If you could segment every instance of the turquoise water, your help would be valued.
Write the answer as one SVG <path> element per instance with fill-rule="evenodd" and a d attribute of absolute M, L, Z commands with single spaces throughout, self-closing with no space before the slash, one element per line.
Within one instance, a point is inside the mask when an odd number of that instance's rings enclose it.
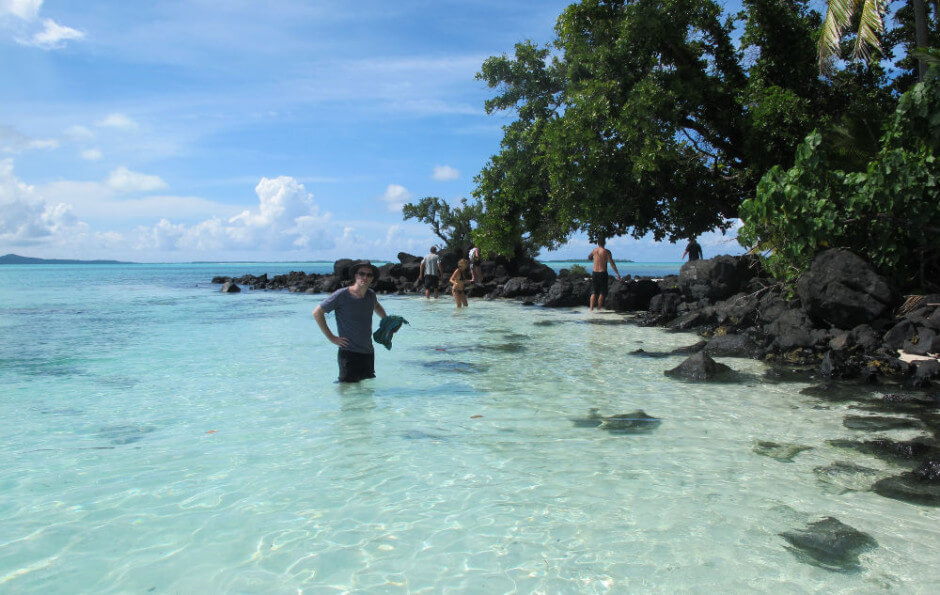
<path fill-rule="evenodd" d="M 382 296 L 385 309 L 412 322 L 395 337 L 392 351 L 377 350 L 377 378 L 352 387 L 336 385 L 335 349 L 323 338 L 309 314 L 323 296 L 258 292 L 224 295 L 208 282 L 213 276 L 317 270 L 316 265 L 0 266 L 0 461 L 0 592 L 570 592 L 935 592 L 940 584 L 940 510 L 889 500 L 860 488 L 901 470 L 883 461 L 827 445 L 827 439 L 868 437 L 842 426 L 843 417 L 865 412 L 799 394 L 806 384 L 768 381 L 759 361 L 723 359 L 740 373 L 740 384 L 692 385 L 663 377 L 681 358 L 639 358 L 626 352 L 665 350 L 694 342 L 695 336 L 636 327 L 617 314 L 589 314 L 585 308 L 553 310 L 500 301 L 471 300 L 469 308 L 456 313 L 452 300 Z M 789 552 L 779 533 L 803 528 L 821 516 L 832 516 L 878 540 L 878 547 L 861 555 L 859 570 L 841 573 L 806 564 Z M 663 422 L 647 434 L 623 435 L 573 423 L 594 407 L 604 416 L 640 409 Z M 839 460 L 873 469 L 865 484 L 819 477 L 813 470 Z M 760 440 L 810 447 L 785 463 L 754 451 Z M 882 435 L 910 439 L 918 430 L 893 430 Z"/>

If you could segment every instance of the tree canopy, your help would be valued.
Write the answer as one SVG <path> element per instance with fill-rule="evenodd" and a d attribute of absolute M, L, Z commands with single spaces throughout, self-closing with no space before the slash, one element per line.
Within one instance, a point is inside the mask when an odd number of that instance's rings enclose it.
<path fill-rule="evenodd" d="M 416 203 L 409 203 L 404 205 L 402 210 L 404 221 L 413 218 L 430 225 L 434 234 L 442 240 L 444 247 L 461 252 L 466 251 L 473 242 L 471 235 L 473 223 L 481 218 L 482 206 L 477 203 L 468 203 L 467 199 L 460 199 L 459 206 L 453 207 L 445 201 L 437 197 L 428 196 L 421 199 Z"/>
<path fill-rule="evenodd" d="M 843 118 L 860 97 L 876 112 L 885 113 L 884 80 L 863 67 L 827 78 L 818 77 L 816 43 L 822 15 L 810 10 L 808 0 L 745 0 L 742 14 L 729 15 L 713 0 L 584 0 L 567 8 L 557 20 L 555 42 L 543 48 L 529 42 L 517 43 L 514 54 L 487 58 L 477 76 L 497 92 L 486 104 L 487 111 L 515 110 L 516 119 L 506 126 L 500 148 L 477 176 L 474 194 L 485 207 L 474 235 L 486 250 L 508 253 L 525 245 L 554 248 L 579 230 L 594 238 L 627 234 L 674 241 L 728 225 L 745 199 L 754 195 L 759 180 L 773 166 L 791 167 L 796 147 L 812 129 Z M 733 33 L 736 23 L 743 33 L 736 43 Z"/>

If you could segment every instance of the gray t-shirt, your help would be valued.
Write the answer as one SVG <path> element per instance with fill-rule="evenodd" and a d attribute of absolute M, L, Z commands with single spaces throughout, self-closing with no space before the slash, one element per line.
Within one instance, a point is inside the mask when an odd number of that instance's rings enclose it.
<path fill-rule="evenodd" d="M 338 332 L 338 336 L 348 338 L 350 343 L 346 350 L 361 353 L 370 353 L 374 351 L 372 340 L 372 317 L 377 299 L 375 292 L 371 289 L 367 289 L 366 295 L 361 298 L 356 298 L 347 287 L 334 292 L 319 305 L 326 313 L 335 311 Z"/>
<path fill-rule="evenodd" d="M 424 276 L 439 276 L 438 263 L 440 258 L 438 254 L 430 253 L 424 257 Z"/>

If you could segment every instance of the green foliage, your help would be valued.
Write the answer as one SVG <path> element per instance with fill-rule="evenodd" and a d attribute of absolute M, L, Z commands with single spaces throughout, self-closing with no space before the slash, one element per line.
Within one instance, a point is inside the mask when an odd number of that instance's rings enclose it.
<path fill-rule="evenodd" d="M 474 195 L 486 208 L 474 235 L 485 250 L 507 253 L 542 247 L 555 248 L 575 232 L 585 232 L 593 239 L 627 234 L 675 241 L 728 225 L 737 215 L 742 200 L 753 195 L 759 180 L 773 165 L 791 166 L 795 148 L 812 128 L 841 118 L 850 102 L 845 94 L 863 95 L 884 81 L 845 75 L 839 84 L 818 78 L 815 50 L 820 16 L 809 9 L 809 0 L 745 0 L 743 14 L 727 16 L 715 0 L 583 0 L 568 7 L 558 19 L 553 48 L 517 43 L 514 55 L 488 58 L 477 76 L 497 92 L 486 104 L 486 111 L 515 110 L 517 119 L 505 127 L 500 148 L 475 179 Z M 735 46 L 732 30 L 736 19 L 745 24 L 739 47 Z"/>
<path fill-rule="evenodd" d="M 584 277 L 589 276 L 589 274 L 585 267 L 579 264 L 575 264 L 570 266 L 568 270 L 570 275 L 575 276 Z"/>
<path fill-rule="evenodd" d="M 804 271 L 815 254 L 828 247 L 844 247 L 860 255 L 903 288 L 934 289 L 940 276 L 940 178 L 937 152 L 940 147 L 940 85 L 934 76 L 903 95 L 882 137 L 880 150 L 862 171 L 848 172 L 831 168 L 827 148 L 818 132 L 810 133 L 797 151 L 796 164 L 791 168 L 773 167 L 758 185 L 756 196 L 742 203 L 741 214 L 744 224 L 738 237 L 742 245 L 767 253 L 766 266 L 776 278 L 791 282 Z"/>
<path fill-rule="evenodd" d="M 402 210 L 405 221 L 412 218 L 430 225 L 434 234 L 442 240 L 446 248 L 461 252 L 466 251 L 473 242 L 472 235 L 473 223 L 480 220 L 482 213 L 482 206 L 478 203 L 468 203 L 466 199 L 460 199 L 460 206 L 452 207 L 445 201 L 437 197 L 423 197 L 418 203 L 409 203 L 404 205 Z"/>

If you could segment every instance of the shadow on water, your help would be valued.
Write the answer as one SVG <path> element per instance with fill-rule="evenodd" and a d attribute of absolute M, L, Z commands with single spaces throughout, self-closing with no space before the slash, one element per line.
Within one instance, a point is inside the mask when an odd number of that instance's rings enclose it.
<path fill-rule="evenodd" d="M 157 430 L 152 426 L 124 425 L 117 426 L 108 426 L 100 428 L 95 437 L 107 440 L 112 444 L 119 445 L 131 444 L 141 440 L 147 435 Z"/>
<path fill-rule="evenodd" d="M 469 362 L 450 360 L 439 360 L 435 361 L 428 361 L 416 362 L 422 367 L 437 372 L 467 374 L 473 374 L 485 372 L 489 367 L 488 365 Z"/>

